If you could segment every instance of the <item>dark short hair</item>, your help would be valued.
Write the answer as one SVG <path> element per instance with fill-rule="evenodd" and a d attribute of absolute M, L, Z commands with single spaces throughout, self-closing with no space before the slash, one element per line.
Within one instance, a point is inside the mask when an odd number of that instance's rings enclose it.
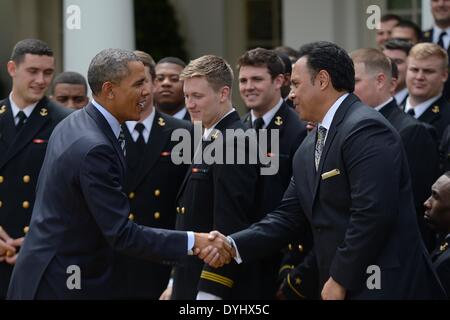
<path fill-rule="evenodd" d="M 169 63 L 178 65 L 184 68 L 186 67 L 186 63 L 181 59 L 177 57 L 164 57 L 158 61 L 156 65 L 158 65 L 164 63 Z"/>
<path fill-rule="evenodd" d="M 353 61 L 345 50 L 333 43 L 325 41 L 319 41 L 304 45 L 299 49 L 300 58 L 305 57 L 307 58 L 307 65 L 311 75 L 311 80 L 313 84 L 316 76 L 321 70 L 325 70 L 330 75 L 332 84 L 335 90 L 342 91 L 353 92 L 355 85 L 355 73 Z"/>
<path fill-rule="evenodd" d="M 45 56 L 53 57 L 53 53 L 52 49 L 48 45 L 48 44 L 40 40 L 36 39 L 27 39 L 19 41 L 14 47 L 10 59 L 11 60 L 18 64 L 22 63 L 24 59 L 26 54 L 30 54 L 34 55 Z"/>
<path fill-rule="evenodd" d="M 393 14 L 386 14 L 381 17 L 380 22 L 385 22 L 395 20 L 398 22 L 402 21 L 402 18 L 400 16 Z"/>
<path fill-rule="evenodd" d="M 275 51 L 262 48 L 258 48 L 247 51 L 239 58 L 238 63 L 237 70 L 244 66 L 263 67 L 267 67 L 269 73 L 272 79 L 276 78 L 279 75 L 285 73 L 285 67 L 283 62 Z"/>
<path fill-rule="evenodd" d="M 279 46 L 275 48 L 274 47 L 274 51 L 279 54 L 281 53 L 287 55 L 291 61 L 291 63 L 295 63 L 299 58 L 299 52 L 291 47 L 287 46 Z"/>
<path fill-rule="evenodd" d="M 56 85 L 61 84 L 83 85 L 85 89 L 85 95 L 87 95 L 87 83 L 85 78 L 80 73 L 67 71 L 68 72 L 63 72 L 57 75 L 54 80 L 52 85 L 51 92 L 53 95 Z"/>
<path fill-rule="evenodd" d="M 415 23 L 409 20 L 402 20 L 394 27 L 399 28 L 408 28 L 412 30 L 413 30 L 417 40 L 420 40 L 421 38 L 422 32 L 420 27 Z"/>
<path fill-rule="evenodd" d="M 397 64 L 390 58 L 389 57 L 385 57 L 390 61 L 391 65 L 391 75 L 393 79 L 398 79 L 399 75 L 399 72 Z"/>
<path fill-rule="evenodd" d="M 413 46 L 413 44 L 411 42 L 399 39 L 388 39 L 383 45 L 383 51 L 384 49 L 391 50 L 400 50 L 404 52 L 408 56 L 410 51 Z"/>
<path fill-rule="evenodd" d="M 155 66 L 155 62 L 151 55 L 147 53 L 142 51 L 136 50 L 134 52 L 139 59 L 144 65 L 145 66 L 149 68 L 150 75 L 151 75 L 153 81 L 156 77 Z"/>
<path fill-rule="evenodd" d="M 284 66 L 284 73 L 287 74 L 291 74 L 292 72 L 292 62 L 288 55 L 284 54 L 285 53 L 277 52 L 278 55 L 282 61 Z"/>

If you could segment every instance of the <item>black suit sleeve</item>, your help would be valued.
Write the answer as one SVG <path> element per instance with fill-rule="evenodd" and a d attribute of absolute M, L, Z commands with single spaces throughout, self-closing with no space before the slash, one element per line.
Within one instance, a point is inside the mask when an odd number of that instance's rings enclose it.
<path fill-rule="evenodd" d="M 343 144 L 343 156 L 351 191 L 351 208 L 350 217 L 344 240 L 338 248 L 331 264 L 330 276 L 348 290 L 358 290 L 361 283 L 365 283 L 364 279 L 367 269 L 381 253 L 382 245 L 390 234 L 398 215 L 399 201 L 412 201 L 412 199 L 399 199 L 399 188 L 401 175 L 400 168 L 404 167 L 404 158 L 400 138 L 395 132 L 383 124 L 370 120 L 360 122 L 348 135 Z"/>
<path fill-rule="evenodd" d="M 79 174 L 80 186 L 88 208 L 95 222 L 108 243 L 119 252 L 133 256 L 152 260 L 177 259 L 187 254 L 187 236 L 185 232 L 180 232 L 149 228 L 137 225 L 128 220 L 129 204 L 127 197 L 122 191 L 121 171 L 119 161 L 115 152 L 112 147 L 105 145 L 100 145 L 91 149 L 82 160 Z"/>

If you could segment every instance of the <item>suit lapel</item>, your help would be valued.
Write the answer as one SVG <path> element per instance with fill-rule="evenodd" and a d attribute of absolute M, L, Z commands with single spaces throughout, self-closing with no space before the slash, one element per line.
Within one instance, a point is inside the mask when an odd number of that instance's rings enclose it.
<path fill-rule="evenodd" d="M 3 163 L 4 159 L 6 156 L 8 150 L 12 144 L 16 134 L 16 131 L 13 117 L 9 99 L 0 102 L 0 163 Z"/>
<path fill-rule="evenodd" d="M 36 106 L 26 123 L 20 131 L 20 132 L 16 134 L 11 147 L 7 151 L 5 156 L 0 163 L 0 168 L 2 167 L 11 159 L 18 153 L 27 145 L 31 142 L 31 141 L 41 130 L 49 121 L 50 117 L 50 111 L 47 106 L 48 98 L 43 98 Z"/>
<path fill-rule="evenodd" d="M 98 125 L 101 130 L 108 138 L 112 144 L 115 150 L 118 155 L 124 172 L 126 172 L 126 165 L 124 155 L 121 147 L 118 142 L 118 140 L 115 136 L 109 124 L 102 114 L 90 103 L 84 110 L 96 121 Z"/>

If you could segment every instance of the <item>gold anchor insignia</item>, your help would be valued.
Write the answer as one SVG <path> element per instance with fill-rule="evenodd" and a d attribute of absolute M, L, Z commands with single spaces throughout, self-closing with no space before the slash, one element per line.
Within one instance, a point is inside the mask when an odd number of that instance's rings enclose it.
<path fill-rule="evenodd" d="M 442 252 L 447 250 L 449 245 L 448 244 L 447 242 L 445 243 L 444 244 L 440 246 L 440 251 Z"/>
<path fill-rule="evenodd" d="M 166 124 L 163 118 L 159 118 L 158 122 L 159 126 L 164 127 Z"/>
<path fill-rule="evenodd" d="M 282 117 L 278 116 L 276 117 L 276 121 L 274 122 L 277 126 L 281 126 L 283 124 Z"/>
<path fill-rule="evenodd" d="M 301 279 L 297 277 L 295 280 L 295 284 L 298 285 L 302 284 L 301 283 Z"/>
<path fill-rule="evenodd" d="M 424 33 L 424 37 L 429 37 L 430 36 L 430 32 L 428 31 Z"/>
<path fill-rule="evenodd" d="M 6 112 L 6 107 L 4 104 L 0 109 L 0 115 Z"/>
<path fill-rule="evenodd" d="M 440 107 L 436 105 L 436 106 L 433 107 L 432 112 L 436 114 L 440 112 Z"/>
<path fill-rule="evenodd" d="M 40 115 L 44 117 L 47 116 L 48 116 L 48 110 L 46 108 L 42 108 L 40 111 Z"/>
<path fill-rule="evenodd" d="M 212 140 L 216 140 L 219 136 L 220 131 L 216 130 L 215 131 L 211 137 Z"/>

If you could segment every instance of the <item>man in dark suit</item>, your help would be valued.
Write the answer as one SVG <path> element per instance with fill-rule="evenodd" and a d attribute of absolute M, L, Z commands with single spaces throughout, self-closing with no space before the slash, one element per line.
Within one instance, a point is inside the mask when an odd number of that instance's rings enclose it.
<path fill-rule="evenodd" d="M 406 77 L 406 82 L 409 94 L 404 108 L 405 112 L 413 116 L 420 121 L 430 124 L 436 129 L 438 139 L 440 142 L 444 131 L 450 123 L 450 105 L 447 98 L 442 94 L 445 83 L 448 77 L 448 58 L 447 54 L 440 46 L 430 43 L 419 43 L 411 49 L 408 59 L 408 65 Z"/>
<path fill-rule="evenodd" d="M 433 16 L 434 20 L 434 26 L 430 29 L 423 32 L 421 41 L 424 42 L 434 43 L 440 46 L 450 55 L 450 3 L 445 0 L 431 0 L 431 12 Z M 447 79 L 444 86 L 443 95 L 447 101 L 450 99 L 450 79 Z"/>
<path fill-rule="evenodd" d="M 234 157 L 230 161 L 227 157 L 232 151 L 234 156 L 244 156 L 246 160 L 249 154 L 244 144 L 244 128 L 236 111 L 232 106 L 231 95 L 233 73 L 228 63 L 220 57 L 209 55 L 191 61 L 182 73 L 187 108 L 194 122 L 202 122 L 204 130 L 202 144 L 197 147 L 193 164 L 187 174 L 177 197 L 178 215 L 176 223 L 177 230 L 191 230 L 203 232 L 216 228 L 225 233 L 232 233 L 246 228 L 252 223 L 258 220 L 259 211 L 254 208 L 259 204 L 257 197 L 258 166 L 249 162 L 242 164 L 236 163 Z M 175 266 L 172 299 L 246 299 L 263 297 L 264 275 L 262 265 L 258 263 L 246 264 L 239 266 L 234 262 L 218 271 L 194 259 L 189 258 Z M 229 131 L 236 134 L 238 142 Z M 254 151 L 256 151 L 256 142 L 254 142 Z M 215 153 L 210 149 L 214 147 Z"/>
<path fill-rule="evenodd" d="M 37 193 L 29 231 L 13 272 L 8 292 L 8 299 L 103 299 L 115 296 L 112 291 L 113 251 L 137 257 L 160 261 L 172 261 L 185 257 L 190 249 L 196 251 L 208 242 L 206 235 L 142 227 L 129 220 L 130 206 L 122 187 L 125 179 L 126 165 L 124 157 L 125 141 L 120 125 L 128 120 L 138 120 L 149 93 L 146 81 L 144 66 L 133 52 L 117 49 L 107 49 L 96 55 L 89 66 L 88 79 L 94 98 L 90 105 L 66 118 L 54 131 L 51 137 L 37 187 Z"/>
<path fill-rule="evenodd" d="M 186 66 L 185 62 L 176 57 L 166 57 L 158 61 L 155 69 L 156 73 L 155 102 L 158 111 L 172 116 L 178 119 L 190 121 L 190 116 L 185 106 L 183 88 L 183 82 L 180 78 L 180 74 Z"/>
<path fill-rule="evenodd" d="M 383 53 L 376 49 L 361 49 L 354 51 L 351 55 L 355 68 L 355 93 L 364 104 L 375 109 L 381 113 L 399 133 L 405 148 L 411 179 L 417 216 L 423 239 L 430 251 L 435 245 L 435 236 L 424 223 L 423 214 L 423 203 L 428 197 L 430 188 L 439 174 L 439 162 L 438 147 L 432 135 L 427 131 L 426 124 L 420 122 L 401 111 L 391 94 L 393 85 L 392 79 L 392 66 L 390 61 Z"/>
<path fill-rule="evenodd" d="M 0 248 L 3 247 L 3 254 L 0 253 L 0 299 L 5 299 L 11 274 L 17 255 L 30 221 L 32 208 L 34 204 L 36 183 L 45 155 L 48 140 L 54 128 L 70 112 L 50 101 L 44 95 L 51 82 L 54 71 L 54 60 L 53 53 L 46 43 L 33 39 L 19 41 L 14 48 L 7 68 L 12 80 L 12 91 L 8 98 L 0 101 L 0 225 L 4 233 L 0 237 Z"/>
<path fill-rule="evenodd" d="M 447 172 L 439 178 L 431 188 L 431 195 L 424 204 L 426 210 L 425 213 L 425 218 L 432 228 L 436 230 L 440 237 L 440 242 L 434 251 L 432 252 L 431 257 L 434 266 L 443 286 L 447 292 L 447 296 L 450 296 L 450 252 L 449 248 L 450 242 L 450 172 Z"/>
<path fill-rule="evenodd" d="M 297 113 L 285 102 L 281 94 L 281 90 L 284 83 L 285 69 L 282 61 L 274 51 L 260 48 L 256 48 L 247 52 L 239 58 L 238 65 L 240 95 L 250 112 L 243 117 L 244 126 L 248 129 L 253 128 L 257 130 L 266 129 L 270 140 L 276 129 L 279 136 L 279 150 L 278 154 L 279 160 L 279 170 L 276 175 L 259 176 L 260 191 L 261 211 L 259 217 L 261 218 L 276 208 L 289 184 L 292 174 L 292 158 L 306 135 L 306 127 L 299 118 Z M 268 266 L 266 281 L 268 286 L 267 290 L 275 294 L 275 287 L 281 260 L 280 255 L 275 255 L 265 262 Z M 288 247 L 302 248 L 301 257 L 309 249 L 311 242 L 297 243 Z M 299 250 L 295 250 L 295 262 L 300 262 L 297 256 Z M 292 258 L 287 259 L 286 265 L 292 265 Z M 286 250 L 289 256 L 294 255 L 293 250 Z M 272 153 L 269 147 L 267 153 Z M 271 264 L 273 269 L 268 269 Z"/>
<path fill-rule="evenodd" d="M 351 93 L 354 89 L 354 68 L 351 59 L 344 50 L 329 42 L 317 42 L 301 47 L 301 57 L 293 68 L 291 97 L 304 119 L 318 123 L 317 128 L 307 137 L 298 150 L 293 161 L 293 178 L 279 207 L 248 229 L 231 235 L 229 241 L 233 244 L 236 262 L 244 262 L 258 258 L 278 249 L 295 236 L 304 232 L 307 225 L 311 225 L 314 237 L 314 250 L 319 276 L 319 284 L 322 299 L 390 299 L 443 297 L 443 293 L 420 236 L 415 213 L 407 161 L 400 137 L 384 117 L 374 110 L 362 104 L 356 96 Z M 208 248 L 199 255 L 214 266 L 215 257 L 208 257 Z M 215 237 L 224 237 L 215 232 Z"/>
<path fill-rule="evenodd" d="M 153 107 L 153 96 L 155 76 L 155 64 L 153 58 L 147 53 L 140 51 L 134 52 L 144 64 L 148 80 L 146 84 L 150 91 L 139 121 L 127 121 L 122 127 L 125 135 L 127 172 L 124 190 L 130 200 L 130 212 L 129 219 L 140 225 L 174 230 L 176 215 L 175 197 L 188 168 L 188 164 L 176 165 L 171 161 L 171 155 L 175 142 L 171 141 L 172 131 L 179 129 L 190 130 L 191 125 L 185 121 L 179 120 L 161 113 Z M 158 299 L 169 281 L 171 266 L 164 265 L 118 254 L 114 267 L 115 284 L 120 298 L 133 299 Z"/>

